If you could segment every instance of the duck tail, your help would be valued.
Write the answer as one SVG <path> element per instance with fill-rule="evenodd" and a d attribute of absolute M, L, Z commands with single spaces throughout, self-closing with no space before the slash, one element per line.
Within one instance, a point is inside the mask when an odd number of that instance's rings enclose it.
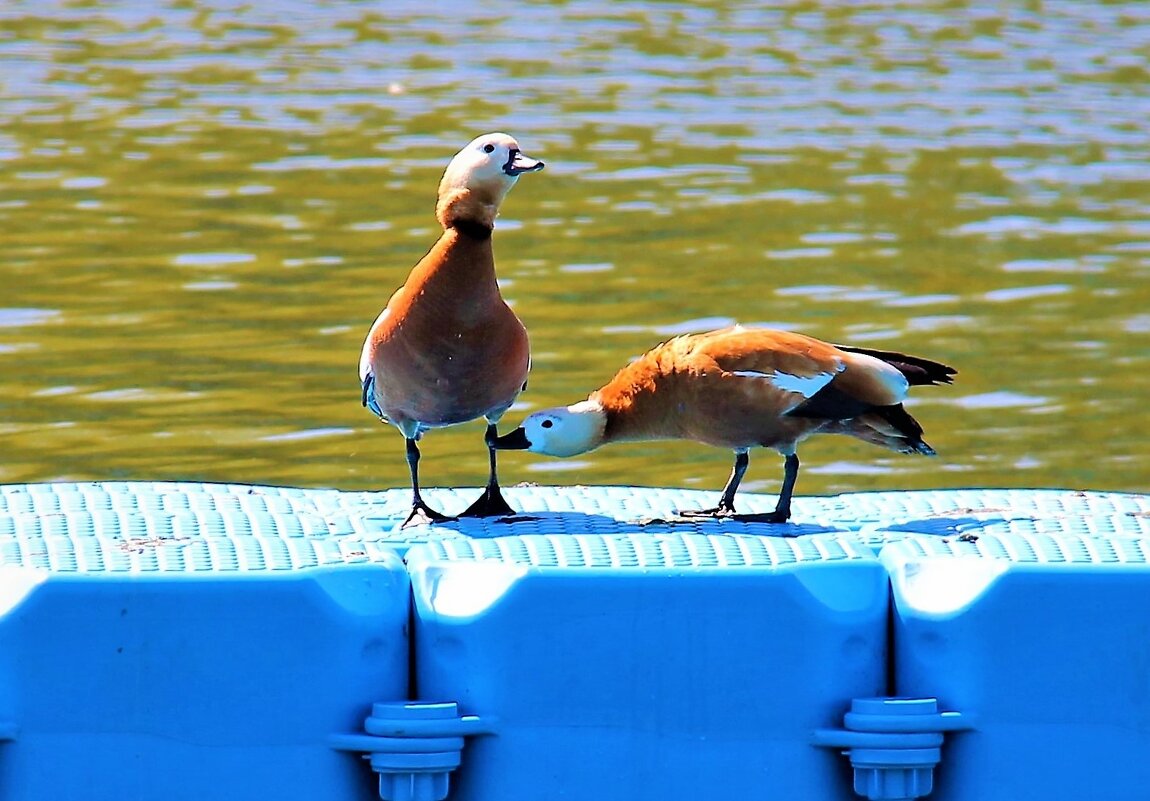
<path fill-rule="evenodd" d="M 953 383 L 953 376 L 957 374 L 957 370 L 951 366 L 931 360 L 898 352 L 855 347 L 851 346 L 835 345 L 839 350 L 866 355 L 882 360 L 899 370 L 907 379 L 911 386 L 926 385 L 949 384 Z"/>

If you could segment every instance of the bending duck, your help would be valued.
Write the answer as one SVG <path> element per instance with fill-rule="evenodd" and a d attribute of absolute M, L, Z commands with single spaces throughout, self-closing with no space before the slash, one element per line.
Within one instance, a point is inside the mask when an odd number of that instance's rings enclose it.
<path fill-rule="evenodd" d="M 832 345 L 795 332 L 737 327 L 679 337 L 659 345 L 619 371 L 611 381 L 578 404 L 532 413 L 517 429 L 495 440 L 496 448 L 525 450 L 563 457 L 580 454 L 610 442 L 685 439 L 735 450 L 734 467 L 716 508 L 679 513 L 683 517 L 712 517 L 774 523 L 789 520 L 791 499 L 799 468 L 797 443 L 816 433 L 846 434 L 903 453 L 936 454 L 922 438 L 922 426 L 901 406 L 911 386 L 951 383 L 956 370 L 938 362 L 894 352 Z M 734 497 L 749 464 L 748 450 L 755 446 L 774 448 L 785 457 L 783 483 L 773 513 L 736 515 Z"/>
<path fill-rule="evenodd" d="M 418 474 L 419 451 L 417 443 L 425 431 L 485 417 L 490 473 L 483 495 L 462 514 L 471 517 L 514 513 L 499 491 L 494 443 L 497 422 L 525 387 L 529 368 L 529 342 L 524 326 L 502 298 L 497 284 L 491 237 L 500 205 L 521 174 L 543 169 L 544 163 L 523 155 L 516 140 L 505 133 L 490 133 L 474 139 L 449 162 L 439 186 L 436 216 L 445 231 L 428 253 L 419 261 L 372 325 L 362 348 L 359 367 L 363 405 L 404 434 L 413 494 L 412 510 L 403 524 L 451 519 L 427 506 L 421 497 Z"/>

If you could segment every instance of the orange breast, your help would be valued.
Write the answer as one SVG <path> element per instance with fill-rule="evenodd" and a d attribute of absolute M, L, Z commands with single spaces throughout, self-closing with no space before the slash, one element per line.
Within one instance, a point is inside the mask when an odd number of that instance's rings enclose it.
<path fill-rule="evenodd" d="M 370 361 L 376 378 L 377 398 L 381 409 L 393 422 L 416 421 L 431 426 L 451 425 L 486 415 L 497 416 L 513 403 L 527 376 L 529 353 L 527 334 L 521 322 L 501 298 L 496 282 L 489 240 L 478 242 L 449 230 L 414 269 L 403 287 L 390 299 L 388 313 L 369 334 Z"/>

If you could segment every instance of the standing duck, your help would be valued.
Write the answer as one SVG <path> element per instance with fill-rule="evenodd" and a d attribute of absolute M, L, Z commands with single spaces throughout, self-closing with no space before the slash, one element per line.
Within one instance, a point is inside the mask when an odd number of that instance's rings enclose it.
<path fill-rule="evenodd" d="M 923 429 L 902 405 L 910 386 L 950 383 L 956 371 L 947 365 L 901 353 L 833 345 L 795 332 L 737 327 L 678 337 L 658 346 L 619 371 L 611 381 L 578 404 L 532 413 L 519 428 L 496 440 L 496 448 L 525 450 L 563 457 L 580 454 L 610 442 L 685 439 L 735 450 L 734 467 L 716 508 L 679 513 L 682 517 L 732 518 L 754 522 L 782 523 L 789 519 L 791 499 L 800 464 L 795 450 L 800 441 L 816 433 L 846 434 L 903 453 L 936 454 L 922 438 Z M 736 515 L 734 497 L 749 463 L 748 450 L 756 446 L 773 448 L 785 456 L 783 484 L 773 513 Z"/>
<path fill-rule="evenodd" d="M 484 493 L 462 515 L 485 516 L 514 513 L 499 491 L 494 444 L 497 422 L 525 387 L 530 362 L 528 337 L 523 324 L 503 300 L 497 283 L 491 237 L 500 205 L 521 174 L 543 169 L 544 163 L 523 155 L 516 140 L 505 133 L 490 133 L 474 139 L 450 160 L 439 185 L 436 216 L 445 231 L 428 253 L 418 262 L 371 327 L 362 349 L 359 368 L 363 405 L 404 434 L 413 493 L 412 510 L 402 525 L 451 519 L 427 506 L 420 495 L 417 442 L 425 431 L 485 417 L 490 473 Z"/>

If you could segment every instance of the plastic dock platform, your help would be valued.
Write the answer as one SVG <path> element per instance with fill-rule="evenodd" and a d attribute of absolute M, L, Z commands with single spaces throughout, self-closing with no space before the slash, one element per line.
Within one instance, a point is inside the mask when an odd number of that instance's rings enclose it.
<path fill-rule="evenodd" d="M 397 801 L 554 799 L 694 801 L 699 798 L 876 799 L 1138 799 L 1150 792 L 1150 496 L 1042 489 L 866 493 L 797 498 L 787 526 L 708 521 L 668 522 L 677 509 L 700 508 L 714 501 L 714 492 L 623 487 L 514 487 L 504 492 L 521 517 L 396 529 L 408 510 L 409 490 L 362 492 L 190 483 L 105 482 L 0 486 L 0 801 L 182 799 Z M 461 511 L 479 490 L 430 490 L 426 499 L 447 512 Z M 774 496 L 740 494 L 740 511 L 771 511 Z"/>

